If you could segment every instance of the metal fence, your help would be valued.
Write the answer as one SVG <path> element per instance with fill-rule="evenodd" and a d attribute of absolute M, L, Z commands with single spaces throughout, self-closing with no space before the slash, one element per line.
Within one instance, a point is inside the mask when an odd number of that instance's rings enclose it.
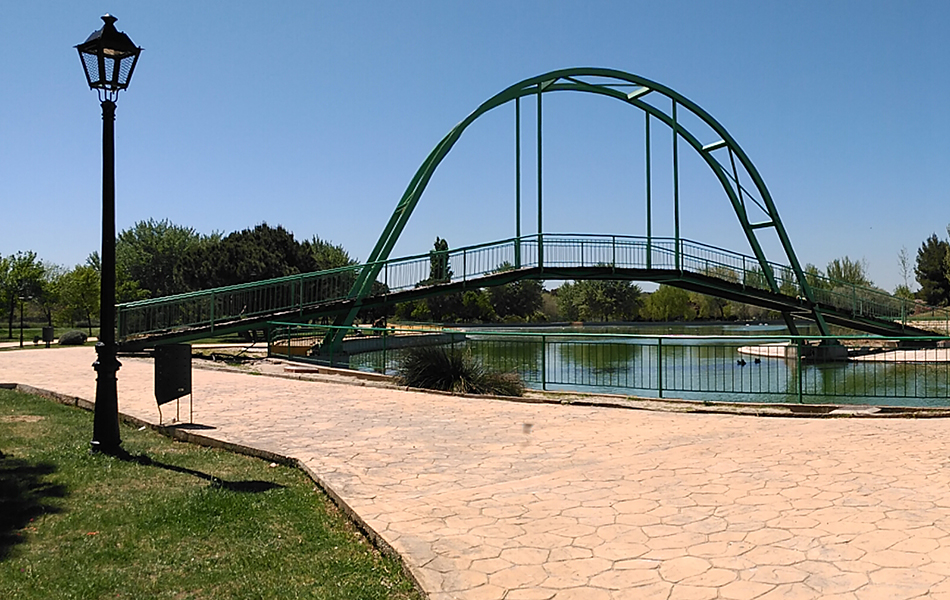
<path fill-rule="evenodd" d="M 950 406 L 950 349 L 937 348 L 910 350 L 897 350 L 898 339 L 855 337 L 824 338 L 816 336 L 714 336 L 603 334 L 568 332 L 490 331 L 479 329 L 441 329 L 443 333 L 456 335 L 451 344 L 462 347 L 488 368 L 519 374 L 528 387 L 547 390 L 568 390 L 717 401 L 871 404 L 913 406 Z M 332 326 L 272 324 L 270 355 L 308 362 L 330 362 L 351 368 L 390 374 L 397 372 L 405 345 L 398 340 L 420 335 L 421 329 L 392 329 L 352 328 L 347 339 L 354 343 L 346 353 L 332 357 L 319 355 L 320 344 Z M 838 347 L 838 360 L 830 360 L 825 345 L 843 342 L 847 350 Z M 912 343 L 933 346 L 948 338 L 913 338 Z"/>

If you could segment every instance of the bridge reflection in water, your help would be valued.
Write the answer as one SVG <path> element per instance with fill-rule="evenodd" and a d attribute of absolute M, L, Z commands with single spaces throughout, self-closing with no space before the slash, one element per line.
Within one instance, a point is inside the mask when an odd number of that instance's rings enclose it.
<path fill-rule="evenodd" d="M 440 338 L 427 338 L 417 329 L 393 329 L 351 328 L 349 337 L 354 351 L 332 357 L 319 355 L 319 345 L 333 326 L 273 324 L 269 355 L 305 362 L 332 363 L 368 371 L 395 374 L 406 343 L 398 341 L 416 337 L 419 343 L 462 345 L 488 368 L 518 373 L 531 389 L 568 390 L 720 402 L 751 402 L 950 407 L 950 349 L 898 350 L 898 346 L 929 345 L 946 338 L 927 337 L 913 338 L 790 336 L 780 333 L 761 335 L 666 335 L 465 329 L 440 329 Z M 833 361 L 814 361 L 810 349 L 837 339 L 848 348 L 847 358 Z"/>

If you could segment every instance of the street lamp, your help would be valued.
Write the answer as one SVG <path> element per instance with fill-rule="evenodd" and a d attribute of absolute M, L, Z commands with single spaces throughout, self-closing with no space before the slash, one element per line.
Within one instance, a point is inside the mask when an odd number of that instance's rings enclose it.
<path fill-rule="evenodd" d="M 104 23 L 102 28 L 94 32 L 77 48 L 90 89 L 97 89 L 101 103 L 103 124 L 102 232 L 100 308 L 100 333 L 96 346 L 97 360 L 92 364 L 97 373 L 97 380 L 92 447 L 94 451 L 116 452 L 120 445 L 116 373 L 121 365 L 118 360 L 114 326 L 115 322 L 115 192 L 114 169 L 114 136 L 115 104 L 119 91 L 127 88 L 141 51 L 125 33 L 117 31 L 114 25 L 116 18 L 107 14 L 101 17 Z"/>

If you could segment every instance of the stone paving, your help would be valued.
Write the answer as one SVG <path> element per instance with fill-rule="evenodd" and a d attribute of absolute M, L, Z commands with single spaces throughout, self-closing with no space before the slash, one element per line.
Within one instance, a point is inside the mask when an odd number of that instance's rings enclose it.
<path fill-rule="evenodd" d="M 939 419 L 802 419 L 673 413 L 462 398 L 374 387 L 312 382 L 200 369 L 194 371 L 195 418 L 208 436 L 295 457 L 301 461 L 387 543 L 399 552 L 430 598 L 530 600 L 605 599 L 813 599 L 840 600 L 950 598 L 950 421 Z M 95 395 L 92 348 L 0 352 L 0 382 L 16 382 L 90 399 Z M 119 374 L 120 410 L 156 422 L 150 360 L 126 358 Z"/>

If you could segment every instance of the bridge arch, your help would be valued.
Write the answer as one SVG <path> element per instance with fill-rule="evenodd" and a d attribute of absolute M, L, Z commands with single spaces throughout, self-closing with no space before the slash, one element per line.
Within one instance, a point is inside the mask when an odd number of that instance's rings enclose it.
<path fill-rule="evenodd" d="M 485 101 L 448 132 L 433 149 L 413 176 L 373 249 L 350 294 L 356 301 L 352 311 L 342 322 L 353 322 L 363 298 L 369 295 L 383 262 L 388 258 L 436 170 L 469 126 L 483 115 L 513 101 L 520 122 L 520 99 L 535 95 L 538 103 L 539 138 L 538 147 L 541 152 L 540 131 L 542 96 L 547 93 L 570 91 L 601 95 L 618 100 L 641 110 L 645 115 L 648 170 L 647 198 L 649 214 L 650 124 L 654 121 L 665 124 L 673 133 L 674 213 L 674 234 L 677 252 L 680 246 L 678 172 L 678 147 L 681 140 L 702 158 L 721 185 L 743 230 L 750 248 L 769 287 L 778 294 L 780 286 L 759 240 L 759 231 L 773 229 L 804 298 L 814 306 L 814 294 L 798 260 L 771 196 L 761 176 L 749 157 L 723 126 L 700 106 L 668 87 L 644 77 L 613 69 L 583 67 L 558 70 L 531 77 L 506 88 Z M 717 138 L 703 143 L 696 134 L 685 127 L 682 120 L 683 110 L 692 119 L 701 121 Z M 670 101 L 669 111 L 645 100 L 649 95 L 660 96 Z M 748 209 L 751 202 L 766 216 L 764 220 L 752 223 Z M 538 201 L 538 233 L 542 234 L 541 185 L 539 168 Z M 828 334 L 821 312 L 815 310 L 813 316 L 822 332 Z M 791 331 L 796 331 L 791 316 L 786 314 L 785 319 Z M 646 235 L 649 239 L 651 223 L 648 215 Z M 744 176 L 749 182 L 749 188 L 741 181 Z M 519 220 L 516 236 L 521 237 Z M 675 261 L 679 268 L 679 254 Z"/>

